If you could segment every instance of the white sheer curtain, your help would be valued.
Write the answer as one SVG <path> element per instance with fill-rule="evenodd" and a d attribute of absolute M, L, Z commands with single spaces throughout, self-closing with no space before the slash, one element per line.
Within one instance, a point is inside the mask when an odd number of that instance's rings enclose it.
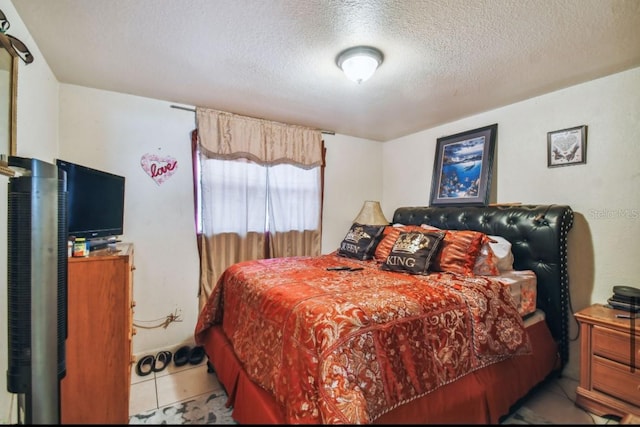
<path fill-rule="evenodd" d="M 286 164 L 268 167 L 268 229 L 272 238 L 269 253 L 271 257 L 280 257 L 302 255 L 316 255 L 320 253 L 320 237 L 322 198 L 321 170 L 319 167 L 308 169 Z"/>
<path fill-rule="evenodd" d="M 244 117 L 218 111 L 197 108 L 198 137 L 201 228 L 199 235 L 201 265 L 200 308 L 204 304 L 217 280 L 227 267 L 239 261 L 275 257 L 316 255 L 320 254 L 322 195 L 322 175 L 323 149 L 320 131 Z"/>
<path fill-rule="evenodd" d="M 200 162 L 201 168 L 201 188 L 203 201 L 201 209 L 202 215 L 202 232 L 207 235 L 226 233 L 237 233 L 243 236 L 250 232 L 266 233 L 267 173 L 267 168 L 243 159 L 235 160 L 227 160 L 211 159 L 201 154 Z"/>

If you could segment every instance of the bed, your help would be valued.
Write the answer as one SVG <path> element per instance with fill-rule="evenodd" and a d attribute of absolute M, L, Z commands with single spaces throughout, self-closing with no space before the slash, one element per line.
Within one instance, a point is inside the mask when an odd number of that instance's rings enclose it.
<path fill-rule="evenodd" d="M 565 205 L 511 205 L 507 206 L 421 207 L 398 207 L 391 223 L 401 225 L 390 250 L 385 244 L 390 225 L 382 230 L 370 258 L 345 257 L 343 249 L 317 257 L 299 257 L 238 263 L 224 272 L 199 316 L 195 330 L 195 341 L 204 347 L 211 367 L 227 392 L 234 419 L 241 424 L 336 423 L 498 423 L 520 400 L 546 379 L 560 373 L 568 359 L 568 300 L 567 237 L 573 223 L 572 209 Z M 440 253 L 450 235 L 483 235 L 482 248 L 491 237 L 506 239 L 510 245 L 513 270 L 530 272 L 535 277 L 534 312 L 522 313 L 514 298 L 517 292 L 497 275 L 479 275 L 446 270 Z M 414 245 L 416 234 L 426 241 L 419 247 L 430 253 L 422 274 L 403 270 L 402 262 L 391 262 L 391 257 Z M 438 246 L 440 252 L 429 250 L 430 246 Z M 349 270 L 326 270 L 338 266 Z M 518 299 L 527 293 L 518 289 Z"/>

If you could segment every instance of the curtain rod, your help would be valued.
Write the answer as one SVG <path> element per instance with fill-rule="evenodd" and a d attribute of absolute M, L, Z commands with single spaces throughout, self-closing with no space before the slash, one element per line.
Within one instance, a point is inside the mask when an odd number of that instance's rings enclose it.
<path fill-rule="evenodd" d="M 193 108 L 189 108 L 175 105 L 170 105 L 171 108 L 183 110 L 193 112 L 195 113 L 197 111 Z M 335 135 L 335 132 L 333 131 L 320 130 L 322 134 Z M 264 119 L 260 119 L 258 120 L 262 120 Z"/>

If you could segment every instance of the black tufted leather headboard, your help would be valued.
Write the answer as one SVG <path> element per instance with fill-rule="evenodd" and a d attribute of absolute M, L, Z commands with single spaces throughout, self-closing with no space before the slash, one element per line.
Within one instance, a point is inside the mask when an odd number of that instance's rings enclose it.
<path fill-rule="evenodd" d="M 569 344 L 569 282 L 567 266 L 567 235 L 573 224 L 573 212 L 568 205 L 504 205 L 503 206 L 443 207 L 400 207 L 394 212 L 393 223 L 412 225 L 428 224 L 442 229 L 471 230 L 479 231 L 489 235 L 500 235 L 511 242 L 514 259 L 514 270 L 532 270 L 536 273 L 538 285 L 537 296 L 537 306 L 545 312 L 546 321 L 553 336 L 559 344 L 562 369 L 568 360 Z"/>

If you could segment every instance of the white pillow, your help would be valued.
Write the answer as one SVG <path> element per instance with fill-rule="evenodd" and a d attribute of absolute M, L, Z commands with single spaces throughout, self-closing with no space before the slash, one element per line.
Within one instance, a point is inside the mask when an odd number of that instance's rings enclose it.
<path fill-rule="evenodd" d="M 489 244 L 492 250 L 497 257 L 498 261 L 497 265 L 500 272 L 505 272 L 513 270 L 513 264 L 514 258 L 511 249 L 511 243 L 503 237 L 499 236 L 490 235 L 488 236 L 491 240 Z"/>

